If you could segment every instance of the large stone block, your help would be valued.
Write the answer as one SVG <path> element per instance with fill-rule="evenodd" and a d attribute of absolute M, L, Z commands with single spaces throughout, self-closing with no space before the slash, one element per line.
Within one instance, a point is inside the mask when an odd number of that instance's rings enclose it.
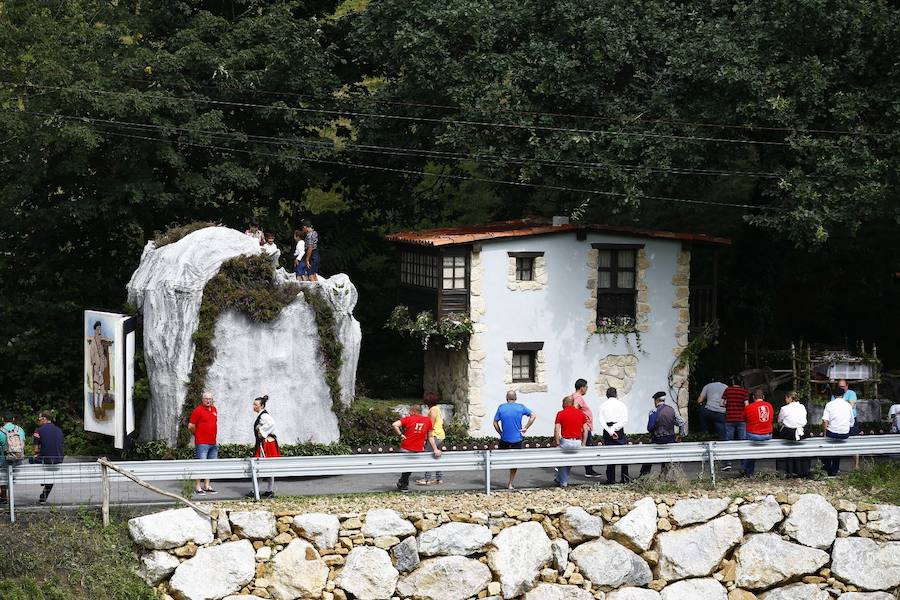
<path fill-rule="evenodd" d="M 574 549 L 570 554 L 570 558 L 580 569 L 582 573 L 595 585 L 606 586 L 614 588 L 625 586 L 643 586 L 649 584 L 652 579 L 652 574 L 648 564 L 642 558 L 632 551 L 619 543 L 601 538 L 597 540 L 583 543 Z"/>
<path fill-rule="evenodd" d="M 182 600 L 206 600 L 223 597 L 235 593 L 252 580 L 255 574 L 255 551 L 248 539 L 199 549 L 195 556 L 180 564 L 169 582 L 169 588 L 174 596 Z"/>
<path fill-rule="evenodd" d="M 900 542 L 879 543 L 871 539 L 852 537 L 836 539 L 832 551 L 831 570 L 834 576 L 861 589 L 873 591 L 888 590 L 900 585 Z"/>
<path fill-rule="evenodd" d="M 725 588 L 717 580 L 710 578 L 704 579 L 691 579 L 680 581 L 666 586 L 661 592 L 661 600 L 727 600 L 727 593 Z"/>
<path fill-rule="evenodd" d="M 735 553 L 737 564 L 735 584 L 740 587 L 753 590 L 764 589 L 780 583 L 795 580 L 806 575 L 813 575 L 822 567 L 827 564 L 830 558 L 827 552 L 798 544 L 787 542 L 778 535 L 770 533 L 749 535 Z"/>
<path fill-rule="evenodd" d="M 192 508 L 170 510 L 134 518 L 129 520 L 128 525 L 130 535 L 136 543 L 148 549 L 171 549 L 193 542 L 198 545 L 203 545 L 209 543 L 213 540 L 212 520 L 199 514 Z"/>
<path fill-rule="evenodd" d="M 739 519 L 731 515 L 725 515 L 707 523 L 675 531 L 662 533 L 658 536 L 657 547 L 659 554 L 658 572 L 661 578 L 671 581 L 693 577 L 703 577 L 711 574 L 725 556 L 729 550 L 740 542 L 743 535 L 743 530 Z"/>
<path fill-rule="evenodd" d="M 418 551 L 422 556 L 456 555 L 467 556 L 480 551 L 491 542 L 492 536 L 489 528 L 483 525 L 455 522 L 451 522 L 429 530 L 420 534 L 418 541 Z"/>
<path fill-rule="evenodd" d="M 835 540 L 838 524 L 837 510 L 824 498 L 817 494 L 803 494 L 792 506 L 789 514 L 782 526 L 783 532 L 800 543 L 812 547 L 823 549 L 828 549 Z"/>
<path fill-rule="evenodd" d="M 415 571 L 400 579 L 397 586 L 397 593 L 403 597 L 413 597 L 425 600 L 465 600 L 476 596 L 489 585 L 492 578 L 490 569 L 478 560 L 457 556 L 449 556 L 424 560 Z"/>
<path fill-rule="evenodd" d="M 635 503 L 634 508 L 611 527 L 610 537 L 621 542 L 635 551 L 642 552 L 649 549 L 657 530 L 657 513 L 656 502 L 650 497 L 646 497 Z"/>
<path fill-rule="evenodd" d="M 277 600 L 292 600 L 299 597 L 310 598 L 320 598 L 327 581 L 329 568 L 312 545 L 308 541 L 300 539 L 293 539 L 287 547 L 276 555 L 272 562 L 270 578 L 273 595 Z"/>
<path fill-rule="evenodd" d="M 396 588 L 399 572 L 392 564 L 390 557 L 386 551 L 380 548 L 360 546 L 352 549 L 340 574 L 335 581 L 335 585 L 349 592 L 356 598 L 360 600 L 386 600 L 392 597 Z"/>
<path fill-rule="evenodd" d="M 509 599 L 527 592 L 534 586 L 540 570 L 552 560 L 551 543 L 543 528 L 539 523 L 533 521 L 506 528 L 494 537 L 493 547 L 488 553 L 488 563 L 493 572 L 497 574 L 501 584 L 503 597 Z"/>

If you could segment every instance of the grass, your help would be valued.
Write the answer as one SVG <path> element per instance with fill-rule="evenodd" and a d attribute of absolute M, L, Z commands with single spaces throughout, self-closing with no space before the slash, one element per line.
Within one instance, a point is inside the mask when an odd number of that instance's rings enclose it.
<path fill-rule="evenodd" d="M 153 590 L 137 577 L 134 572 L 137 561 L 124 519 L 114 520 L 109 527 L 103 527 L 95 515 L 85 513 L 73 515 L 53 511 L 32 516 L 23 516 L 29 522 L 12 524 L 6 523 L 0 524 L 0 535 L 4 548 L 0 555 L 0 598 L 7 600 L 55 600 L 72 599 L 149 600 L 153 598 Z"/>
<path fill-rule="evenodd" d="M 878 461 L 863 459 L 860 463 L 860 468 L 850 472 L 840 478 L 835 484 L 843 489 L 849 485 L 854 487 L 870 497 L 872 501 L 900 505 L 900 460 L 896 459 Z"/>

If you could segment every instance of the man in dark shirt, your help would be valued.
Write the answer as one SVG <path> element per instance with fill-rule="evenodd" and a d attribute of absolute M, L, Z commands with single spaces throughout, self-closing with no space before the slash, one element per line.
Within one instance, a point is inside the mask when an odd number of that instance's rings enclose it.
<path fill-rule="evenodd" d="M 734 440 L 746 440 L 746 425 L 744 413 L 744 408 L 748 404 L 749 398 L 748 390 L 737 384 L 738 379 L 737 376 L 732 379 L 732 385 L 727 388 L 722 394 L 721 405 L 725 407 L 725 441 Z M 733 466 L 729 463 L 723 466 L 723 470 L 730 470 Z"/>
<path fill-rule="evenodd" d="M 38 417 L 38 426 L 33 435 L 34 457 L 32 462 L 43 464 L 58 464 L 63 462 L 64 451 L 62 430 L 52 422 L 52 413 L 43 410 Z M 43 485 L 43 489 L 39 498 L 39 503 L 45 503 L 53 487 L 53 483 Z"/>
<path fill-rule="evenodd" d="M 668 444 L 676 442 L 675 430 L 677 425 L 679 433 L 683 435 L 685 424 L 684 419 L 676 413 L 672 406 L 665 404 L 666 392 L 660 391 L 651 396 L 655 407 L 649 414 L 647 429 L 651 437 L 651 443 L 658 444 Z M 640 471 L 640 476 L 648 475 L 652 468 L 652 463 L 642 464 Z M 662 475 L 665 476 L 669 468 L 669 462 L 664 462 L 661 466 Z"/>

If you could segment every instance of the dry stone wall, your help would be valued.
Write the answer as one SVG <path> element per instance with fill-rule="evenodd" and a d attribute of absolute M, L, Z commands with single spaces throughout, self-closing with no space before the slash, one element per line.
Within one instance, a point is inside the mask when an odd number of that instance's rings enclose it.
<path fill-rule="evenodd" d="M 397 600 L 408 598 L 431 600 L 679 600 L 767 600 L 790 599 L 886 600 L 900 592 L 900 507 L 838 501 L 831 503 L 819 495 L 780 494 L 749 499 L 646 497 L 632 504 L 604 503 L 593 506 L 543 507 L 486 512 L 412 512 L 403 514 L 387 509 L 337 515 L 288 511 L 219 509 L 210 520 L 187 508 L 131 519 L 128 528 L 141 551 L 139 574 L 165 600 L 260 598 L 340 600 Z"/>

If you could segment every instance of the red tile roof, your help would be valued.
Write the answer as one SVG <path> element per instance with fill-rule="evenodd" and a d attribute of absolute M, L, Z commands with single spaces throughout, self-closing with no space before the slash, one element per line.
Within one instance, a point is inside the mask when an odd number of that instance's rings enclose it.
<path fill-rule="evenodd" d="M 672 232 L 625 226 L 612 226 L 596 224 L 568 224 L 555 226 L 542 219 L 526 218 L 475 226 L 438 228 L 416 231 L 399 232 L 387 235 L 387 239 L 396 242 L 434 247 L 467 244 L 498 239 L 570 232 L 581 230 L 606 232 L 630 236 L 659 238 L 704 243 L 722 245 L 731 245 L 731 239 L 696 233 Z"/>

